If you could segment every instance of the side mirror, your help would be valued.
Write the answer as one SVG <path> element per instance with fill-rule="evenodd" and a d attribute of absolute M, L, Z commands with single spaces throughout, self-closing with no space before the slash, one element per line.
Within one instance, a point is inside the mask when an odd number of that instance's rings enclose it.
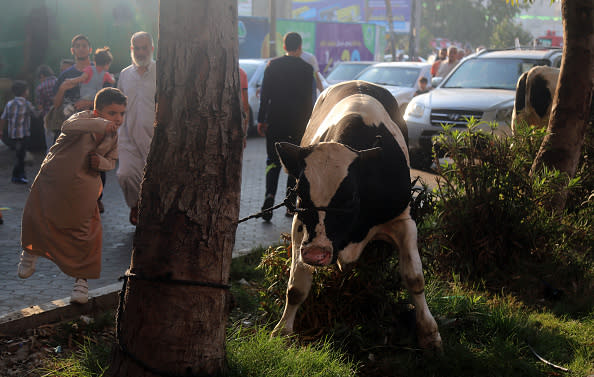
<path fill-rule="evenodd" d="M 431 80 L 431 87 L 435 88 L 438 85 L 442 82 L 443 78 L 444 77 L 433 77 Z"/>

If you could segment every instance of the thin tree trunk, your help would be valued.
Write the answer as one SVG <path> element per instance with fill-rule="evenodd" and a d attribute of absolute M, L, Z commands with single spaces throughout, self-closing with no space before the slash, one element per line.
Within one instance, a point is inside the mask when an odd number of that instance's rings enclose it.
<path fill-rule="evenodd" d="M 576 172 L 589 120 L 593 84 L 594 64 L 594 2 L 590 0 L 562 0 L 562 8 L 564 35 L 563 60 L 546 136 L 542 144 L 531 169 L 531 175 L 545 166 L 567 173 L 569 177 L 574 177 Z M 566 192 L 562 192 L 555 198 L 553 206 L 556 210 L 564 208 L 566 199 Z"/>
<path fill-rule="evenodd" d="M 175 7 L 167 2 L 160 2 L 159 35 L 157 69 L 157 104 L 156 127 L 142 185 L 139 221 L 136 231 L 130 271 L 137 277 L 128 279 L 124 298 L 118 311 L 119 347 L 115 350 L 107 376 L 153 376 L 160 373 L 171 375 L 219 375 L 225 364 L 225 334 L 228 315 L 227 283 L 238 215 L 241 176 L 242 134 L 239 94 L 237 23 L 237 0 L 175 0 Z"/>

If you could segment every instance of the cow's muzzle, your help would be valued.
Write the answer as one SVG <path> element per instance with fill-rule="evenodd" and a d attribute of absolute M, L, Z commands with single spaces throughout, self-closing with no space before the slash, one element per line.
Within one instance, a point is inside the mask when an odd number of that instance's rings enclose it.
<path fill-rule="evenodd" d="M 314 266 L 328 266 L 332 261 L 332 251 L 330 248 L 317 246 L 309 246 L 301 249 L 301 257 L 303 261 L 307 264 Z"/>

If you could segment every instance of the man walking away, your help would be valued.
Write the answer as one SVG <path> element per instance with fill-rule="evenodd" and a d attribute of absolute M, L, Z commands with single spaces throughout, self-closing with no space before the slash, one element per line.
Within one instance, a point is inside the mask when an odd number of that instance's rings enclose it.
<path fill-rule="evenodd" d="M 125 120 L 119 131 L 119 164 L 117 175 L 119 183 L 130 211 L 129 220 L 131 224 L 136 225 L 138 220 L 139 195 L 141 182 L 154 131 L 156 83 L 156 64 L 152 58 L 154 49 L 152 36 L 148 33 L 141 31 L 134 34 L 131 39 L 131 56 L 132 64 L 121 71 L 118 83 L 118 87 L 128 98 L 127 114 Z"/>
<path fill-rule="evenodd" d="M 266 188 L 265 199 L 262 209 L 270 208 L 274 204 L 274 200 L 277 189 L 281 165 L 274 146 L 276 142 L 288 142 L 299 145 L 312 111 L 313 103 L 313 67 L 300 58 L 302 51 L 302 38 L 298 33 L 290 32 L 284 36 L 284 47 L 286 55 L 270 61 L 265 71 L 261 88 L 260 107 L 258 118 L 258 130 L 259 134 L 266 137 L 267 158 L 266 175 Z M 287 180 L 287 190 L 295 185 L 296 178 L 289 176 Z M 270 221 L 273 212 L 268 211 L 262 216 L 265 221 Z M 286 215 L 292 215 L 288 210 Z"/>

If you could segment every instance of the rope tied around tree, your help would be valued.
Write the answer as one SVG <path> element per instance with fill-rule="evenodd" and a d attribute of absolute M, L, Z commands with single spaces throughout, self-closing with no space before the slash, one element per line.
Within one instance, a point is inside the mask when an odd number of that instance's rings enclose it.
<path fill-rule="evenodd" d="M 117 280 L 123 280 L 123 286 L 119 295 L 119 302 L 116 317 L 116 341 L 119 348 L 124 354 L 142 368 L 153 374 L 164 377 L 205 377 L 210 375 L 204 374 L 198 374 L 192 373 L 191 368 L 187 369 L 185 374 L 181 375 L 160 370 L 149 365 L 134 354 L 129 350 L 123 341 L 122 337 L 121 322 L 121 317 L 123 313 L 123 305 L 128 283 L 130 279 L 142 280 L 152 282 L 205 287 L 209 288 L 229 290 L 231 286 L 226 284 L 178 279 L 172 279 L 170 275 L 166 275 L 154 277 L 149 277 L 133 273 L 128 269 L 125 274 Z"/>

